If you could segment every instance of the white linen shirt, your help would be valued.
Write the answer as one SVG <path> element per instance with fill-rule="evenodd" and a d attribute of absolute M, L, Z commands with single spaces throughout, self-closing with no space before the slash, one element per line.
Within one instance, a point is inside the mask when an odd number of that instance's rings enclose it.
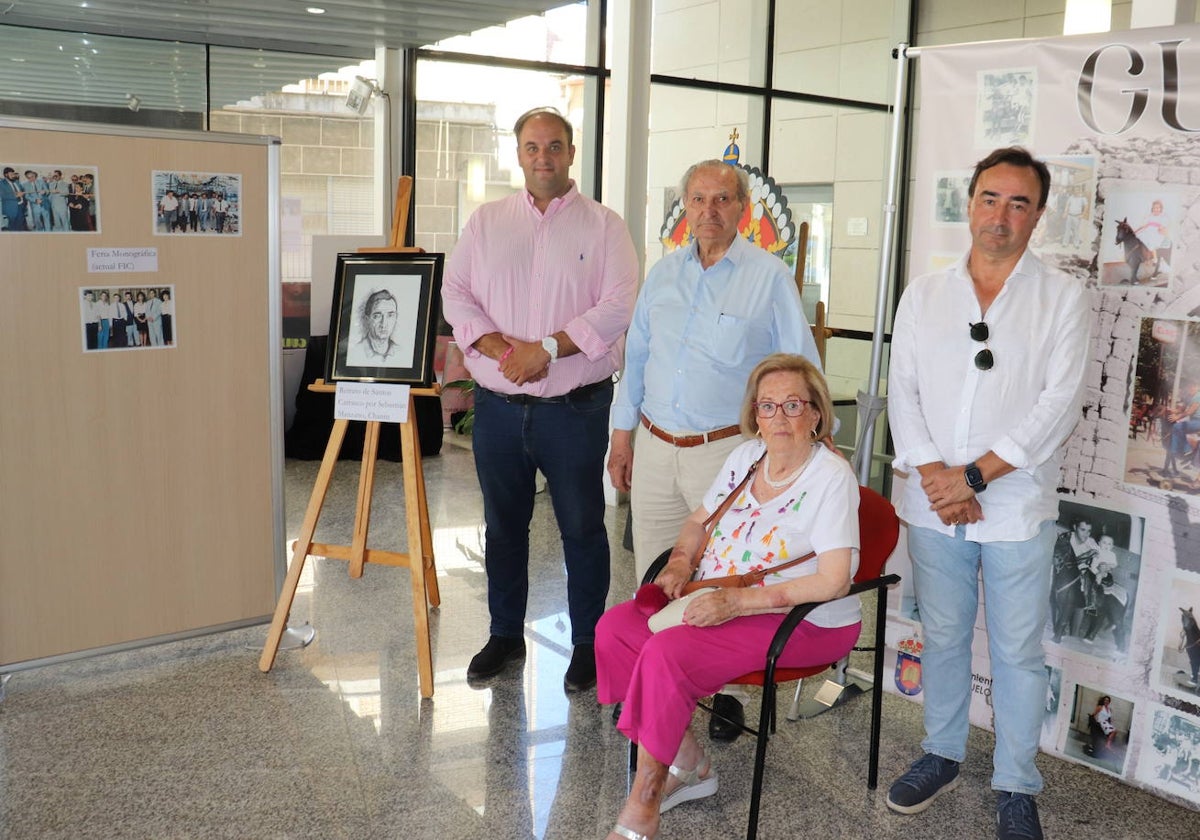
<path fill-rule="evenodd" d="M 890 424 L 896 448 L 893 469 L 909 473 L 897 510 L 905 522 L 953 536 L 955 526 L 943 524 L 931 507 L 915 467 L 940 460 L 950 467 L 970 463 L 990 450 L 1015 468 L 977 496 L 984 518 L 966 526 L 965 539 L 976 542 L 1021 541 L 1032 538 L 1044 520 L 1057 518 L 1057 489 L 1061 446 L 1079 420 L 1089 343 L 1090 301 L 1082 283 L 1025 252 L 983 318 L 964 257 L 946 270 L 918 277 L 905 290 L 895 315 L 888 387 Z M 986 321 L 995 365 L 988 371 L 977 370 L 972 360 L 985 345 L 970 338 L 969 324 Z"/>

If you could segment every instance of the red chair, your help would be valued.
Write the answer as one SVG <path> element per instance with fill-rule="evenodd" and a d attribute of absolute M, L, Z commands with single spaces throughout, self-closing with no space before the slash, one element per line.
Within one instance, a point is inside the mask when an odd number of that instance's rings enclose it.
<path fill-rule="evenodd" d="M 886 618 L 886 599 L 882 590 L 900 581 L 898 574 L 883 575 L 884 565 L 897 544 L 899 533 L 899 521 L 890 502 L 871 489 L 860 486 L 859 522 L 861 543 L 858 569 L 848 594 L 859 594 L 873 590 L 879 590 L 876 607 L 874 644 L 871 648 L 855 648 L 874 652 L 868 786 L 872 790 L 877 788 Z M 757 739 L 747 836 L 748 840 L 756 839 L 767 746 L 770 736 L 775 733 L 777 685 L 821 674 L 838 663 L 795 669 L 777 668 L 776 663 L 794 630 L 820 602 L 796 605 L 785 617 L 766 652 L 763 669 L 745 674 L 731 683 L 762 686 L 763 691 L 758 728 L 741 727 Z M 653 582 L 671 554 L 669 548 L 655 560 L 644 576 L 643 583 Z M 636 769 L 636 745 L 631 744 L 630 769 Z M 702 708 L 713 714 L 711 707 L 701 703 Z"/>

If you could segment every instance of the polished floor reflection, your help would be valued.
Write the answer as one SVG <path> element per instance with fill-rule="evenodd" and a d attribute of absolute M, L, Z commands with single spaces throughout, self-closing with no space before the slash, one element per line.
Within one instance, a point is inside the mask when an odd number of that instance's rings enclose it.
<path fill-rule="evenodd" d="M 417 685 L 408 576 L 404 570 L 368 566 L 361 580 L 351 580 L 342 561 L 310 559 L 297 595 L 292 623 L 310 622 L 317 632 L 309 648 L 281 653 L 269 675 L 256 668 L 266 629 L 259 627 L 16 673 L 0 706 L 0 838 L 400 838 L 422 840 L 604 837 L 626 793 L 626 744 L 591 691 L 568 699 L 561 687 L 570 652 L 560 545 L 547 498 L 539 497 L 531 536 L 534 568 L 526 634 L 527 663 L 478 688 L 466 684 L 465 667 L 487 635 L 486 585 L 481 563 L 481 508 L 470 453 L 449 444 L 442 455 L 425 462 L 443 604 L 432 618 L 436 696 L 422 701 Z M 990 736 L 974 730 L 964 784 L 921 817 L 901 817 L 886 811 L 883 793 L 865 790 L 867 703 L 858 701 L 814 720 L 783 724 L 771 748 L 760 838 L 956 838 L 991 837 Z M 1039 799 L 1048 838 L 1190 838 L 1200 836 L 1200 816 L 1077 765 L 1042 756 L 1048 791 Z M 734 744 L 710 746 L 722 782 L 716 797 L 677 808 L 664 818 L 661 837 L 703 840 L 744 836 L 753 743 L 744 737 Z M 884 706 L 883 778 L 887 780 L 907 766 L 920 740 L 919 707 L 889 695 Z M 400 465 L 380 463 L 371 546 L 403 550 Z M 349 542 L 358 465 L 341 463 L 315 539 L 328 543 Z M 298 531 L 318 464 L 287 463 L 289 534 Z M 614 570 L 612 600 L 633 590 L 632 557 L 619 546 L 625 511 L 612 509 L 608 518 Z"/>

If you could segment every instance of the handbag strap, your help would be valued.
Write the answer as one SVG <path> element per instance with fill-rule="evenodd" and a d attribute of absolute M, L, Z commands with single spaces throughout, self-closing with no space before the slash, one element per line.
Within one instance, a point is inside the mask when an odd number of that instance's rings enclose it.
<path fill-rule="evenodd" d="M 702 526 L 709 538 L 716 523 L 728 510 L 741 492 L 752 479 L 759 466 L 766 457 L 766 452 L 751 464 L 746 474 L 739 484 L 732 489 L 715 511 L 706 518 Z M 699 549 L 702 553 L 707 542 Z"/>
<path fill-rule="evenodd" d="M 708 538 L 701 546 L 697 556 L 702 555 L 711 537 L 712 531 L 718 521 L 729 509 L 734 501 L 751 480 L 766 456 L 766 452 L 751 464 L 744 478 L 725 498 L 719 507 L 704 521 L 703 526 Z M 750 586 L 761 582 L 766 576 L 800 564 L 817 556 L 815 551 L 780 564 L 776 564 L 739 575 L 742 580 L 742 586 Z"/>

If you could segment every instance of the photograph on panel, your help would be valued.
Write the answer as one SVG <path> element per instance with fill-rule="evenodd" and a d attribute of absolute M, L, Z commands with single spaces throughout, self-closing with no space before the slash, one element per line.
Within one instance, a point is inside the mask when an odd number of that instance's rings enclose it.
<path fill-rule="evenodd" d="M 84 352 L 172 347 L 176 343 L 175 302 L 174 286 L 97 286 L 80 288 L 80 312 Z"/>
<path fill-rule="evenodd" d="M 0 178 L 0 232 L 61 233 L 94 233 L 100 230 L 98 208 L 99 186 L 97 167 L 74 165 L 0 162 L 3 166 L 3 174 Z"/>
<path fill-rule="evenodd" d="M 1062 668 L 1045 665 L 1047 676 L 1047 687 L 1040 739 L 1040 745 L 1045 750 L 1053 750 L 1057 749 L 1058 737 L 1057 722 L 1063 682 L 1063 675 Z"/>
<path fill-rule="evenodd" d="M 1181 797 L 1200 805 L 1200 717 L 1175 709 L 1153 704 L 1143 720 L 1142 743 L 1135 775 L 1139 781 L 1165 793 Z"/>
<path fill-rule="evenodd" d="M 157 235 L 241 235 L 239 208 L 243 198 L 241 174 L 236 174 L 156 170 L 152 172 L 152 201 L 153 231 Z"/>
<path fill-rule="evenodd" d="M 1037 73 L 1035 68 L 1005 68 L 977 72 L 975 143 L 976 148 L 987 149 L 1013 145 L 1029 145 L 1034 135 L 1034 115 L 1036 108 Z"/>
<path fill-rule="evenodd" d="M 1077 684 L 1074 690 L 1068 725 L 1064 730 L 1059 749 L 1063 756 L 1119 776 L 1123 775 L 1128 752 L 1130 731 L 1134 717 L 1135 703 L 1107 689 Z"/>
<path fill-rule="evenodd" d="M 1160 604 L 1158 648 L 1155 657 L 1155 689 L 1192 703 L 1200 703 L 1200 601 L 1200 576 L 1183 572 L 1176 572 L 1167 579 L 1167 588 L 1158 599 Z"/>
<path fill-rule="evenodd" d="M 972 174 L 972 170 L 954 170 L 935 172 L 935 198 L 933 208 L 933 224 L 942 226 L 959 225 L 965 226 L 968 221 L 968 192 Z"/>
<path fill-rule="evenodd" d="M 1095 158 L 1091 156 L 1050 156 L 1042 159 L 1051 174 L 1051 184 L 1043 214 L 1029 244 L 1043 260 L 1072 273 L 1074 269 L 1091 269 L 1096 252 Z"/>
<path fill-rule="evenodd" d="M 1109 661 L 1122 661 L 1127 659 L 1141 569 L 1145 518 L 1060 499 L 1056 538 L 1052 555 L 1053 572 L 1047 633 L 1050 641 L 1071 650 Z"/>
<path fill-rule="evenodd" d="M 1125 459 L 1124 482 L 1159 490 L 1190 495 L 1200 492 L 1200 321 L 1164 318 L 1142 318 L 1140 326 Z"/>
<path fill-rule="evenodd" d="M 1106 196 L 1098 257 L 1099 267 L 1099 281 L 1102 286 L 1169 288 L 1174 274 L 1172 267 L 1173 244 L 1178 237 L 1181 201 L 1178 193 L 1163 187 L 1143 188 L 1119 183 L 1110 187 Z"/>

